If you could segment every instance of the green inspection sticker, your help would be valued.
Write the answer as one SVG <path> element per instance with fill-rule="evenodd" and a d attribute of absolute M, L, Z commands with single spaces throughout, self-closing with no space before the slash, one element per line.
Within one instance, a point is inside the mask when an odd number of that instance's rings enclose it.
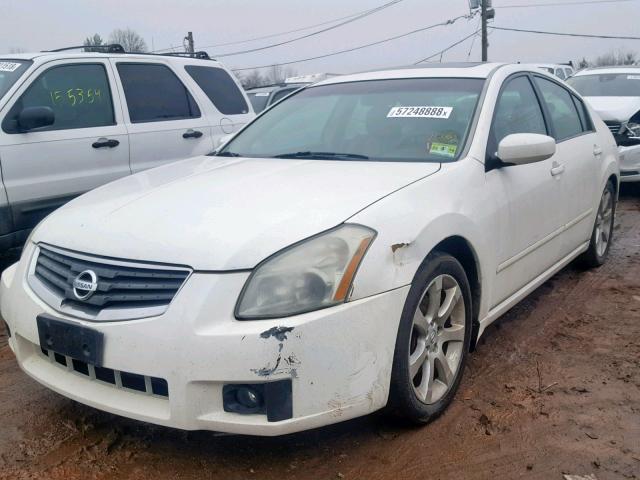
<path fill-rule="evenodd" d="M 450 157 L 454 157 L 457 151 L 457 145 L 441 143 L 432 142 L 430 148 L 430 153 L 433 154 L 445 156 Z"/>

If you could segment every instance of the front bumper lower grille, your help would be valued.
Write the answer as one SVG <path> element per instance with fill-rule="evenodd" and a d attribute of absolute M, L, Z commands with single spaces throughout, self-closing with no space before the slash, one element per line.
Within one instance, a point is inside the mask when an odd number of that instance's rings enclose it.
<path fill-rule="evenodd" d="M 186 267 L 161 266 L 93 257 L 48 246 L 40 245 L 29 280 L 30 286 L 44 301 L 57 310 L 81 318 L 99 320 L 118 320 L 147 317 L 163 313 L 191 272 Z M 80 279 L 84 284 L 83 290 L 79 290 L 77 283 Z M 94 290 L 89 292 L 88 287 Z"/>
<path fill-rule="evenodd" d="M 97 366 L 42 348 L 41 349 L 42 354 L 52 362 L 57 364 L 64 368 L 85 376 L 89 379 L 113 385 L 114 387 L 167 398 L 169 397 L 168 384 L 166 380 L 161 378 L 140 375 L 135 373 L 125 372 Z"/>

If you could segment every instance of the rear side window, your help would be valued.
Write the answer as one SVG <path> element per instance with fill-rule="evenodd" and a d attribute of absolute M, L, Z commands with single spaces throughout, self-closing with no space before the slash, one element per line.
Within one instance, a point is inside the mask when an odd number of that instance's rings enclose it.
<path fill-rule="evenodd" d="M 556 68 L 555 75 L 557 76 L 561 79 L 566 79 L 566 77 L 565 73 L 563 69 L 558 68 L 557 70 Z"/>
<path fill-rule="evenodd" d="M 248 106 L 236 83 L 225 70 L 216 67 L 196 66 L 185 66 L 187 72 L 204 92 L 217 109 L 224 115 L 229 115 L 246 114 L 249 110 Z"/>
<path fill-rule="evenodd" d="M 163 64 L 118 63 L 117 67 L 123 87 L 127 103 L 131 123 L 138 123 L 177 120 L 200 117 L 200 111 L 195 101 L 184 85 L 172 70 Z"/>
<path fill-rule="evenodd" d="M 37 130 L 43 131 L 98 127 L 115 124 L 113 105 L 107 74 L 105 68 L 102 64 L 70 64 L 52 67 L 38 76 L 16 102 L 3 122 L 3 129 L 8 133 L 18 133 L 17 117 L 22 110 L 29 107 L 48 107 L 52 109 L 55 116 L 54 124 Z"/>
<path fill-rule="evenodd" d="M 559 141 L 578 135 L 583 131 L 581 120 L 571 95 L 569 91 L 557 84 L 549 80 L 539 77 L 535 77 L 535 81 L 540 89 L 554 128 L 556 140 Z"/>
<path fill-rule="evenodd" d="M 547 131 L 542 111 L 536 95 L 529 79 L 523 75 L 507 81 L 501 93 L 498 101 L 492 127 L 489 150 L 491 157 L 496 152 L 499 142 L 505 137 L 511 134 L 524 133 L 533 133 L 546 135 Z"/>
<path fill-rule="evenodd" d="M 579 115 L 582 126 L 583 131 L 593 131 L 594 127 L 587 109 L 583 102 L 577 97 L 575 95 L 571 95 Z"/>

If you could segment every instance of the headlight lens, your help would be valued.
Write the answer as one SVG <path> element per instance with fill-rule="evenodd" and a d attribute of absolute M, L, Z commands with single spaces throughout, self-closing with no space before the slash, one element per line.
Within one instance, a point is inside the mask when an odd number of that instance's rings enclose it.
<path fill-rule="evenodd" d="M 247 282 L 236 307 L 236 318 L 245 320 L 283 317 L 311 311 L 342 303 L 346 300 L 357 269 L 369 246 L 375 237 L 375 231 L 360 225 L 346 224 L 337 228 L 295 244 L 269 258 L 257 267 Z"/>
<path fill-rule="evenodd" d="M 627 124 L 627 128 L 630 133 L 630 135 L 628 136 L 635 137 L 640 137 L 640 123 L 630 122 Z"/>

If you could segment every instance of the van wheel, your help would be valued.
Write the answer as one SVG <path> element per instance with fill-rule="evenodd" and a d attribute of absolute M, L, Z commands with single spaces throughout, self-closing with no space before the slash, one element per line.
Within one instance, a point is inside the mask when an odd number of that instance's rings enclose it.
<path fill-rule="evenodd" d="M 610 180 L 604 189 L 598 209 L 594 226 L 589 246 L 587 251 L 579 257 L 579 261 L 585 268 L 593 268 L 598 267 L 604 264 L 609 253 L 612 241 L 615 218 L 616 205 L 615 192 L 613 184 Z"/>
<path fill-rule="evenodd" d="M 443 412 L 452 400 L 459 386 L 469 350 L 472 328 L 471 315 L 471 294 L 467 277 L 460 263 L 452 256 L 439 252 L 433 252 L 425 260 L 416 274 L 404 306 L 396 342 L 389 398 L 389 408 L 396 415 L 418 423 L 426 423 L 434 419 Z"/>

